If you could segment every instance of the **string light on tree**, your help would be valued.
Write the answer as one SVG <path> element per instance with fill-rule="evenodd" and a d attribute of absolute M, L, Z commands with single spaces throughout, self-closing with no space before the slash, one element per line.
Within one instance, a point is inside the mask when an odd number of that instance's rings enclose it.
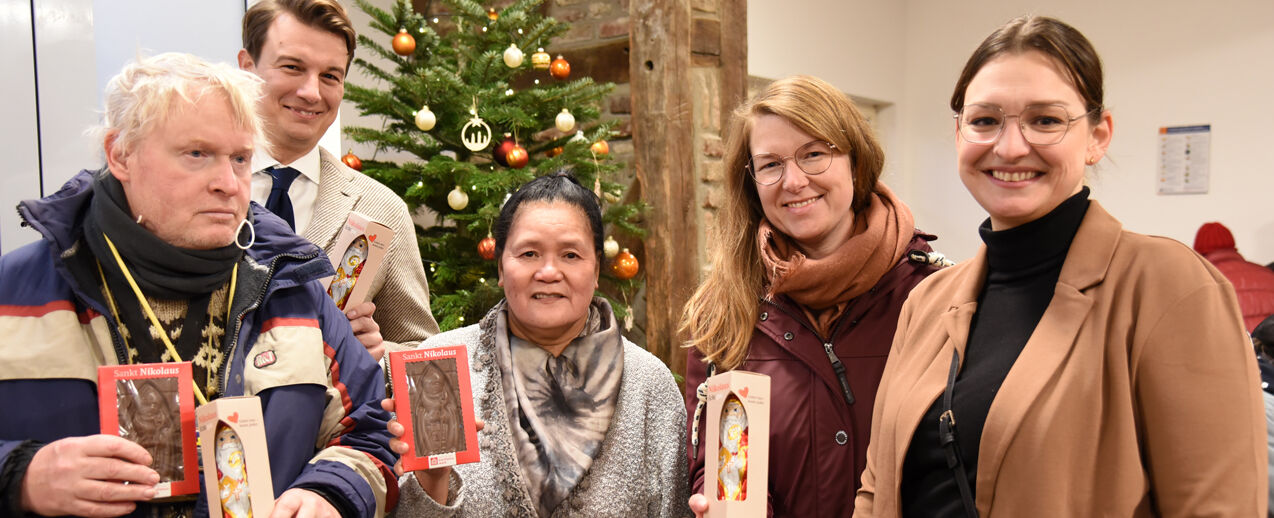
<path fill-rule="evenodd" d="M 466 208 L 469 202 L 469 197 L 458 184 L 452 191 L 450 191 L 447 197 L 448 204 L 453 210 L 460 211 Z"/>
<path fill-rule="evenodd" d="M 344 164 L 357 171 L 362 171 L 362 160 L 350 150 L 341 159 Z"/>
<path fill-rule="evenodd" d="M 416 47 L 416 42 L 413 36 L 403 27 L 393 38 L 392 43 L 392 48 L 397 55 L 408 56 L 412 54 Z"/>
<path fill-rule="evenodd" d="M 575 127 L 576 122 L 574 117 L 567 108 L 563 108 L 561 112 L 556 116 L 555 125 L 558 130 L 564 133 L 572 131 Z"/>
<path fill-rule="evenodd" d="M 498 21 L 499 15 L 493 7 L 489 7 L 487 11 L 487 16 L 490 21 Z"/>
<path fill-rule="evenodd" d="M 423 131 L 428 131 L 434 128 L 436 124 L 436 115 L 430 110 L 428 105 L 424 105 L 416 114 L 415 119 L 415 123 L 418 128 Z"/>

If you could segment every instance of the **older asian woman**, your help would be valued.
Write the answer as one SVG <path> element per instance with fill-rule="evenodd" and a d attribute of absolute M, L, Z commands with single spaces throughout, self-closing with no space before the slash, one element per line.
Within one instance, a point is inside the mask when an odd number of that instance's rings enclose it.
<path fill-rule="evenodd" d="M 701 412 L 702 383 L 711 373 L 737 369 L 770 375 L 772 383 L 769 484 L 763 488 L 773 516 L 850 516 L 858 476 L 864 467 L 872 405 L 903 302 L 913 287 L 936 270 L 927 242 L 935 238 L 915 230 L 911 212 L 879 179 L 885 158 L 867 121 L 846 95 L 820 79 L 799 75 L 775 82 L 735 112 L 728 130 L 726 200 L 717 220 L 710 250 L 712 269 L 687 306 L 682 327 L 692 338 L 686 377 L 686 405 L 693 413 L 690 480 L 694 493 L 703 492 L 705 458 Z M 708 499 L 696 494 L 691 507 L 704 512 Z M 717 488 L 708 488 L 710 498 L 717 499 Z"/>
<path fill-rule="evenodd" d="M 1104 107 L 1101 62 L 1090 42 L 1072 26 L 1047 17 L 1023 17 L 1007 23 L 984 40 L 965 65 L 952 98 L 959 177 L 989 217 L 978 229 L 985 244 L 973 259 L 934 275 L 915 289 L 904 308 L 874 412 L 871 444 L 855 517 L 1058 516 L 1264 516 L 1266 507 L 1265 424 L 1257 372 L 1231 285 L 1205 260 L 1177 241 L 1129 232 L 1094 199 L 1083 183 L 1085 168 L 1100 161 L 1112 139 L 1113 115 Z"/>
<path fill-rule="evenodd" d="M 494 228 L 499 279 L 506 297 L 478 324 L 434 336 L 421 346 L 469 345 L 475 414 L 485 423 L 479 437 L 481 462 L 411 473 L 403 477 L 397 516 L 572 516 L 677 517 L 689 514 L 686 504 L 684 438 L 685 414 L 674 379 L 664 364 L 648 352 L 623 338 L 608 302 L 595 296 L 603 247 L 601 211 L 595 196 L 571 177 L 561 174 L 536 178 L 515 192 L 504 204 Z M 390 433 L 401 436 L 404 428 L 396 421 L 389 424 Z M 406 451 L 405 443 L 394 439 L 390 446 L 400 453 Z"/>

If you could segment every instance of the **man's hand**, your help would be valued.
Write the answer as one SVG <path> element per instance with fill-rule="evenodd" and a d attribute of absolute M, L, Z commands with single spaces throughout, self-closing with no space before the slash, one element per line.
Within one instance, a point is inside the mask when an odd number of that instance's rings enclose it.
<path fill-rule="evenodd" d="M 140 445 L 120 437 L 104 435 L 59 439 L 39 449 L 32 458 L 22 482 L 21 496 L 23 509 L 37 514 L 49 516 L 75 515 L 89 517 L 114 517 L 133 512 L 137 501 L 151 500 L 156 494 L 154 486 L 160 481 L 159 473 L 148 467 L 152 461 L 150 454 Z"/>
<path fill-rule="evenodd" d="M 339 512 L 323 497 L 317 493 L 303 488 L 294 488 L 286 491 L 277 499 L 269 518 L 341 518 Z"/>
<path fill-rule="evenodd" d="M 374 302 L 367 301 L 346 309 L 345 314 L 349 320 L 356 338 L 363 344 L 374 360 L 379 361 L 384 354 L 383 338 L 380 333 L 378 324 L 374 321 L 373 316 L 376 308 Z"/>

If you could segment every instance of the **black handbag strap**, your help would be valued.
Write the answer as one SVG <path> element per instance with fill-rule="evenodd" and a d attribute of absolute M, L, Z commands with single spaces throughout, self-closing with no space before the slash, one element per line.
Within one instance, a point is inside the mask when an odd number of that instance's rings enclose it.
<path fill-rule="evenodd" d="M 952 401 L 954 386 L 959 370 L 959 353 L 953 349 L 953 355 L 946 387 L 943 395 L 942 412 L 939 419 L 939 438 L 945 453 L 947 464 L 952 471 L 958 487 L 965 512 L 969 518 L 978 518 L 974 498 L 959 450 L 956 438 L 956 423 L 952 409 Z"/>

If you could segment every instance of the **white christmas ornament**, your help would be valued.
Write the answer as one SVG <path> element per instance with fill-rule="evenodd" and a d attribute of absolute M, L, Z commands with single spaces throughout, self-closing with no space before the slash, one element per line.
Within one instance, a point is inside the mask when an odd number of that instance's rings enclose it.
<path fill-rule="evenodd" d="M 415 123 L 420 130 L 424 131 L 428 131 L 435 127 L 436 123 L 436 115 L 429 109 L 428 105 L 424 105 L 417 113 L 415 117 Z"/>
<path fill-rule="evenodd" d="M 575 136 L 570 139 L 570 142 L 578 142 L 587 143 L 588 141 L 582 131 L 577 131 Z"/>
<path fill-rule="evenodd" d="M 447 198 L 449 206 L 454 210 L 459 211 L 466 208 L 469 200 L 467 194 L 458 185 L 448 194 Z"/>
<path fill-rule="evenodd" d="M 607 259 L 614 258 L 619 252 L 619 245 L 616 240 L 614 240 L 612 236 L 608 236 L 604 242 L 604 254 Z"/>
<path fill-rule="evenodd" d="M 562 132 L 568 132 L 574 130 L 576 122 L 574 116 L 570 113 L 568 109 L 564 108 L 556 117 L 555 124 L 557 129 Z"/>
<path fill-rule="evenodd" d="M 511 68 L 517 68 L 523 63 L 524 55 L 522 51 L 514 44 L 511 43 L 508 49 L 504 50 L 503 57 L 504 63 Z"/>

